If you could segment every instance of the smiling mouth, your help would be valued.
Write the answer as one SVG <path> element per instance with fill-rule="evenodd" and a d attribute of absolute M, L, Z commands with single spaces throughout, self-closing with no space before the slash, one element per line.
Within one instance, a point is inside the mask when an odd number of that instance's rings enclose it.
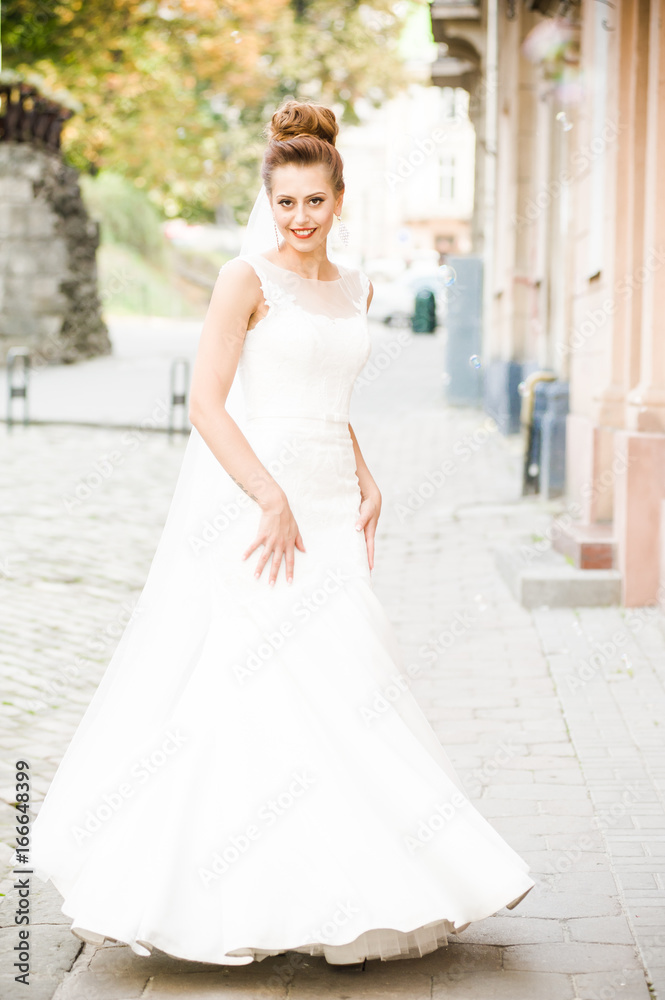
<path fill-rule="evenodd" d="M 297 238 L 303 239 L 308 238 L 316 231 L 317 227 L 306 229 L 293 229 L 291 230 Z"/>

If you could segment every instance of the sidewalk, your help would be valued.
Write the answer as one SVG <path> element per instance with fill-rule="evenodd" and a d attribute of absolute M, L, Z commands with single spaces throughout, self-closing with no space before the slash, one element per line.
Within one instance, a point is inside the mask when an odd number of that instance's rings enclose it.
<path fill-rule="evenodd" d="M 172 362 L 178 358 L 186 358 L 192 368 L 203 320 L 174 320 L 163 317 L 115 317 L 107 319 L 113 347 L 112 355 L 82 361 L 71 365 L 37 365 L 29 375 L 29 414 L 34 422 L 67 422 L 128 427 L 145 425 L 166 428 L 168 421 L 168 409 L 170 402 L 170 371 Z M 14 403 L 14 419 L 22 419 L 21 399 Z M 6 389 L 3 389 L 2 420 L 6 418 Z M 182 412 L 179 408 L 176 426 L 181 427 Z"/>
<path fill-rule="evenodd" d="M 374 356 L 358 387 L 351 417 L 363 452 L 384 494 L 374 586 L 397 630 L 407 663 L 414 664 L 412 688 L 482 813 L 531 865 L 538 885 L 519 906 L 466 929 L 456 942 L 422 959 L 370 964 L 361 976 L 333 971 L 319 958 L 289 963 L 288 956 L 239 968 L 196 965 L 160 955 L 141 959 L 123 945 L 82 946 L 59 911 L 57 893 L 34 878 L 38 898 L 32 930 L 32 1000 L 114 1000 L 187 998 L 367 998 L 425 1000 L 665 1000 L 665 753 L 665 623 L 662 614 L 612 608 L 526 611 L 515 603 L 493 565 L 492 546 L 524 532 L 540 536 L 563 503 L 520 498 L 521 448 L 517 439 L 503 439 L 479 410 L 448 410 L 441 401 L 442 340 L 376 327 Z M 162 528 L 186 440 L 147 433 L 130 446 L 126 430 L 36 425 L 0 431 L 11 479 L 1 485 L 0 592 L 6 612 L 0 625 L 3 655 L 2 756 L 7 763 L 0 774 L 0 860 L 10 864 L 13 844 L 13 761 L 24 755 L 34 763 L 33 790 L 42 796 L 113 650 L 124 607 L 138 596 Z M 91 406 L 100 399 L 105 369 L 133 387 L 123 414 L 131 425 L 150 403 L 169 364 L 145 350 L 140 377 L 114 359 L 97 359 L 99 393 L 88 396 Z M 3 998 L 28 995 L 11 977 L 17 895 L 5 877 L 0 917 Z M 78 397 L 70 412 L 85 413 L 76 367 L 40 372 L 34 379 L 50 378 L 50 400 Z M 123 457 L 83 501 L 68 509 L 65 501 L 113 449 Z M 175 351 L 193 334 L 173 332 Z"/>

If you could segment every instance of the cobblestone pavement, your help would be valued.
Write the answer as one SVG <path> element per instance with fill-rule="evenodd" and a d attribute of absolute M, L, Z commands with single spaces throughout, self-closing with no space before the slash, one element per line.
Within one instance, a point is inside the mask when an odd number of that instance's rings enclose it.
<path fill-rule="evenodd" d="M 665 716 L 665 622 L 658 611 L 612 608 L 526 611 L 516 604 L 493 567 L 492 546 L 516 534 L 542 536 L 561 502 L 520 498 L 520 443 L 500 436 L 479 410 L 448 410 L 441 400 L 441 339 L 376 328 L 374 359 L 358 387 L 352 422 L 384 497 L 374 585 L 396 627 L 407 662 L 416 665 L 411 686 L 482 813 L 531 865 L 539 884 L 519 906 L 468 928 L 453 944 L 421 959 L 369 964 L 361 975 L 336 971 L 317 958 L 298 965 L 284 957 L 236 969 L 187 963 L 158 954 L 142 959 L 124 945 L 84 946 L 71 934 L 54 889 L 33 878 L 33 999 L 64 1000 L 188 998 L 402 998 L 412 1000 L 643 1000 L 665 992 L 665 837 L 663 728 Z M 25 754 L 32 763 L 34 793 L 43 795 L 117 641 L 124 614 L 140 592 L 165 518 L 184 449 L 184 440 L 146 432 L 42 426 L 1 431 L 6 476 L 1 485 L 2 688 L 0 858 L 9 868 L 14 840 L 13 761 Z M 8 894 L 0 910 L 3 997 L 27 996 L 13 981 L 16 891 L 8 869 L 0 890 Z"/>

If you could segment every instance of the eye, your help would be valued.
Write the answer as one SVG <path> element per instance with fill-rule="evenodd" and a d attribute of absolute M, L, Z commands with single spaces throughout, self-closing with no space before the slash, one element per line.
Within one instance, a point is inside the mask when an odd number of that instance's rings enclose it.
<path fill-rule="evenodd" d="M 311 199 L 311 203 L 319 203 L 323 201 L 323 198 L 316 196 L 315 197 Z"/>

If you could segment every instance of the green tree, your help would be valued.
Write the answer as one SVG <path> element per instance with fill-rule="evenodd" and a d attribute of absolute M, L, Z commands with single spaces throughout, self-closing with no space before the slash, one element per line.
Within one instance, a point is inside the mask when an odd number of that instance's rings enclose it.
<path fill-rule="evenodd" d="M 361 95 L 378 104 L 394 93 L 405 79 L 396 47 L 401 25 L 394 0 L 376 0 L 371 4 L 333 0 L 87 0 L 4 0 L 2 18 L 4 65 L 23 73 L 36 72 L 52 92 L 64 87 L 84 108 L 65 125 L 62 147 L 69 162 L 85 171 L 111 170 L 132 180 L 168 216 L 208 217 L 220 202 L 232 207 L 242 222 L 256 187 L 257 162 L 263 144 L 262 125 L 283 97 L 311 99 L 333 104 L 347 121 L 355 121 L 354 104 Z"/>

